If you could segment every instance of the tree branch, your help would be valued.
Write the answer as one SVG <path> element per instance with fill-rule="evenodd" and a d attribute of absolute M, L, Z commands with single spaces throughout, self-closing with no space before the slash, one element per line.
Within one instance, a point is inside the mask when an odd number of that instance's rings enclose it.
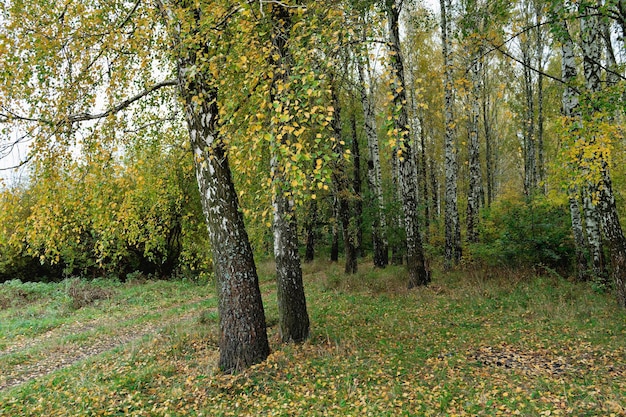
<path fill-rule="evenodd" d="M 167 80 L 156 84 L 145 90 L 100 113 L 94 114 L 83 112 L 70 115 L 61 121 L 55 123 L 54 121 L 42 118 L 36 118 L 20 115 L 5 108 L 3 109 L 4 113 L 0 113 L 0 123 L 7 123 L 14 120 L 39 123 L 51 125 L 80 122 L 105 118 L 112 114 L 120 112 L 139 100 L 164 87 L 173 86 L 177 85 L 177 80 Z"/>
<path fill-rule="evenodd" d="M 536 73 L 558 82 L 562 84 L 569 84 L 561 79 L 551 75 L 545 72 L 531 66 L 525 63 L 521 60 L 505 50 L 502 49 L 502 45 L 493 45 L 492 43 L 493 48 L 488 52 L 492 52 L 495 50 L 503 54 L 503 55 L 516 62 Z"/>
<path fill-rule="evenodd" d="M 130 105 L 146 96 L 159 89 L 168 86 L 177 86 L 177 80 L 167 80 L 157 84 L 146 90 L 132 97 L 127 99 L 115 106 L 101 113 L 95 114 L 86 113 L 84 112 L 68 116 L 66 120 L 70 123 L 86 121 L 104 118 L 110 115 L 118 112 L 130 106 Z"/>
<path fill-rule="evenodd" d="M 289 5 L 281 1 L 277 0 L 259 0 L 260 10 L 261 13 L 264 17 L 265 15 L 263 8 L 263 4 L 276 4 L 282 7 L 287 8 L 299 8 L 306 9 L 306 6 L 300 5 Z"/>

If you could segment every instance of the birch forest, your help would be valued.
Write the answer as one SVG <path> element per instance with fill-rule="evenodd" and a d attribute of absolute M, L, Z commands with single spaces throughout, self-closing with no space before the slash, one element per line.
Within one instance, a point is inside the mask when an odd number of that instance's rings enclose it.
<path fill-rule="evenodd" d="M 311 332 L 302 265 L 322 259 L 339 263 L 347 278 L 365 265 L 381 270 L 403 264 L 406 289 L 417 289 L 437 282 L 438 274 L 476 270 L 532 271 L 587 283 L 590 291 L 608 292 L 620 308 L 626 308 L 626 240 L 622 226 L 626 212 L 626 2 L 622 0 L 445 0 L 425 2 L 408 0 L 92 0 L 1 0 L 0 7 L 0 280 L 55 282 L 71 277 L 128 279 L 138 274 L 163 279 L 205 280 L 216 283 L 219 314 L 219 368 L 232 373 L 266 360 L 270 352 L 257 266 L 259 260 L 274 260 L 280 342 L 303 343 Z"/>

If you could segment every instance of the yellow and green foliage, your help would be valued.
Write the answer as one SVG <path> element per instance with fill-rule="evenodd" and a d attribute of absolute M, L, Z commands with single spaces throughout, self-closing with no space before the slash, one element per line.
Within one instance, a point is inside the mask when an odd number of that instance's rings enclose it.
<path fill-rule="evenodd" d="M 208 244 L 189 153 L 157 142 L 138 144 L 121 155 L 97 145 L 83 158 L 58 165 L 40 164 L 33 170 L 31 181 L 24 187 L 3 191 L 0 213 L 0 251 L 1 255 L 0 276 L 14 279 L 16 272 L 21 278 L 32 279 L 37 278 L 20 269 L 20 265 L 33 267 L 33 260 L 49 268 L 51 274 L 58 274 L 61 268 L 64 275 L 81 274 L 96 275 L 111 274 L 122 275 L 136 270 L 164 275 L 183 271 L 208 271 L 210 267 Z"/>

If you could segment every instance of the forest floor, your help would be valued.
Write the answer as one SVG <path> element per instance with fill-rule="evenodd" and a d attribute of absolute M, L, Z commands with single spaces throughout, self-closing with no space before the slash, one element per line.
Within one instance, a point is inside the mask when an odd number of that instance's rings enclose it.
<path fill-rule="evenodd" d="M 43 415 L 125 415 L 148 416 L 183 415 L 370 415 L 375 416 L 418 415 L 566 415 L 579 416 L 626 416 L 626 313 L 617 309 L 611 294 L 596 294 L 589 285 L 570 282 L 558 276 L 543 276 L 507 270 L 468 270 L 436 275 L 431 286 L 407 291 L 404 270 L 392 266 L 381 272 L 364 263 L 356 276 L 345 277 L 338 265 L 321 262 L 305 265 L 305 278 L 312 329 L 311 339 L 301 346 L 282 345 L 278 342 L 277 315 L 271 262 L 259 266 L 273 352 L 267 361 L 237 375 L 225 375 L 217 371 L 217 317 L 213 284 L 155 281 L 123 283 L 74 280 L 56 284 L 0 283 L 0 416 Z"/>

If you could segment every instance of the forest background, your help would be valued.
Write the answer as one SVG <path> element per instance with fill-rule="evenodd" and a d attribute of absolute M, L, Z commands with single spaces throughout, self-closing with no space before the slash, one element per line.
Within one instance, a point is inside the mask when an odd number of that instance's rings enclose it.
<path fill-rule="evenodd" d="M 239 323 L 228 323 L 242 308 L 236 297 L 260 299 L 253 256 L 276 258 L 281 333 L 284 340 L 302 341 L 309 335 L 300 259 L 344 257 L 346 274 L 355 273 L 365 258 L 381 269 L 389 263 L 406 264 L 408 287 L 429 284 L 432 269 L 511 266 L 546 271 L 590 283 L 591 289 L 613 292 L 620 306 L 626 307 L 626 243 L 619 220 L 624 213 L 624 122 L 626 5 L 621 1 L 590 2 L 526 1 L 515 2 L 442 0 L 438 15 L 419 2 L 399 1 L 292 2 L 164 1 L 31 2 L 3 2 L 0 9 L 0 102 L 1 156 L 28 145 L 27 157 L 17 164 L 24 174 L 4 182 L 0 197 L 0 280 L 56 281 L 70 276 L 127 278 L 141 274 L 164 278 L 216 279 L 223 329 L 238 328 L 234 341 L 220 340 L 223 353 L 253 332 Z M 219 360 L 225 370 L 256 363 L 269 353 L 258 339 L 248 353 Z M 254 329 L 265 329 L 261 310 L 247 311 Z"/>

